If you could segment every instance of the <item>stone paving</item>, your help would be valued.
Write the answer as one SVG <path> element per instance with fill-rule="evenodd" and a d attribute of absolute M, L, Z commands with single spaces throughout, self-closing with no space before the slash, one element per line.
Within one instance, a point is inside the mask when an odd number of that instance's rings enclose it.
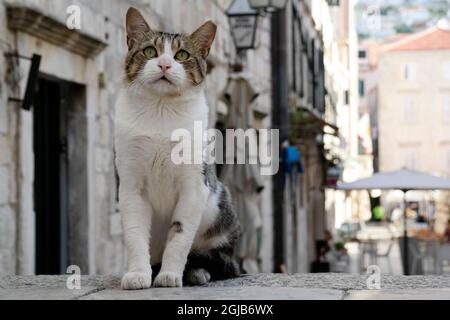
<path fill-rule="evenodd" d="M 168 288 L 155 288 L 139 291 L 126 291 L 120 290 L 120 277 L 114 276 L 81 276 L 81 290 L 69 290 L 66 286 L 67 276 L 8 276 L 0 277 L 0 300 L 30 299 L 35 300 L 59 299 L 66 300 L 72 299 L 89 300 L 128 300 L 132 299 L 147 300 L 363 300 L 367 299 L 376 300 L 400 300 L 429 299 L 450 300 L 450 276 L 403 276 L 381 275 L 381 290 L 368 290 L 366 283 L 367 277 L 362 275 L 338 274 L 262 274 L 242 277 L 224 281 L 214 282 L 202 287 Z"/>

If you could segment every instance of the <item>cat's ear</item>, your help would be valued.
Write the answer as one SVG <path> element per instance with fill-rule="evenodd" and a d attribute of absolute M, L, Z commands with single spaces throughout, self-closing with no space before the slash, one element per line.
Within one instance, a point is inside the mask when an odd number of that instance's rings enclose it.
<path fill-rule="evenodd" d="M 142 15 L 136 8 L 130 7 L 127 12 L 126 17 L 126 21 L 127 43 L 129 50 L 133 45 L 135 41 L 140 38 L 143 34 L 147 33 L 152 32 L 151 28 L 149 26 Z"/>
<path fill-rule="evenodd" d="M 214 40 L 216 34 L 217 26 L 211 21 L 207 21 L 194 32 L 190 36 L 195 45 L 199 48 L 202 55 L 204 59 L 209 55 L 210 49 Z"/>

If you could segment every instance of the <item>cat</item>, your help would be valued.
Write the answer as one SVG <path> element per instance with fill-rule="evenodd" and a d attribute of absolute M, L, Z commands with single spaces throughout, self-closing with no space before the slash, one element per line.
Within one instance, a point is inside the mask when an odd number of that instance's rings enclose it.
<path fill-rule="evenodd" d="M 174 143 L 170 138 L 173 130 L 181 128 L 192 132 L 195 121 L 202 121 L 203 129 L 207 128 L 208 110 L 204 88 L 207 67 L 206 60 L 215 37 L 217 26 L 209 20 L 190 35 L 153 31 L 137 9 L 131 7 L 126 14 L 126 25 L 128 52 L 125 61 L 125 85 L 119 94 L 116 107 L 115 128 L 115 163 L 120 181 L 119 190 L 119 207 L 122 217 L 124 240 L 128 255 L 128 272 L 122 277 L 121 285 L 124 290 L 145 289 L 151 287 L 182 287 L 184 282 L 191 285 L 201 285 L 211 281 L 239 276 L 239 268 L 233 257 L 233 248 L 239 236 L 240 228 L 229 191 L 217 178 L 213 166 L 204 164 L 189 164 L 175 165 L 171 158 L 171 153 Z"/>

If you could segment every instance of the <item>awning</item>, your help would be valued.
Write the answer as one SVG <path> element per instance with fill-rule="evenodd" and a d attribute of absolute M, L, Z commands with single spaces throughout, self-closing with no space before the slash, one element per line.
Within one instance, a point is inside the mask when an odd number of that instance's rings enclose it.
<path fill-rule="evenodd" d="M 315 110 L 311 110 L 310 108 L 302 107 L 297 107 L 302 113 L 301 119 L 295 119 L 295 125 L 294 130 L 300 131 L 300 133 L 305 132 L 309 133 L 310 132 L 323 132 L 327 134 L 331 134 L 339 137 L 339 128 L 335 125 L 324 120 L 320 113 Z M 331 130 L 324 131 L 326 127 L 330 128 Z"/>

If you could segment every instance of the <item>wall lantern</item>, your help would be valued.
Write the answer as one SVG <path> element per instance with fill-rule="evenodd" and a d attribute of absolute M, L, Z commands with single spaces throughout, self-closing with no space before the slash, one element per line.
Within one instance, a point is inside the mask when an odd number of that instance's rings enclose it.
<path fill-rule="evenodd" d="M 19 54 L 15 52 L 14 53 L 8 52 L 4 54 L 6 58 L 19 59 L 23 59 L 31 61 L 25 93 L 23 99 L 18 97 L 9 97 L 9 101 L 16 102 L 21 104 L 22 109 L 26 110 L 30 110 L 34 102 L 34 97 L 38 80 L 41 60 L 41 56 L 37 54 L 33 54 L 32 57 L 27 57 Z"/>
<path fill-rule="evenodd" d="M 248 0 L 249 3 L 251 7 L 252 8 L 259 11 L 264 11 L 270 13 L 276 12 L 276 11 L 284 9 L 286 5 L 287 0 Z"/>
<path fill-rule="evenodd" d="M 235 45 L 238 51 L 241 51 L 255 48 L 256 35 L 258 15 L 263 12 L 272 13 L 283 9 L 286 5 L 287 0 L 233 0 L 227 11 L 227 16 L 228 14 L 232 34 Z"/>
<path fill-rule="evenodd" d="M 231 29 L 232 36 L 236 47 L 238 51 L 241 51 L 255 48 L 255 41 L 256 37 L 257 23 L 258 11 L 250 7 L 248 0 L 233 0 L 230 6 L 227 11 L 228 16 Z"/>
<path fill-rule="evenodd" d="M 338 0 L 327 0 L 329 6 L 333 7 L 337 7 L 340 6 L 340 1 Z"/>

